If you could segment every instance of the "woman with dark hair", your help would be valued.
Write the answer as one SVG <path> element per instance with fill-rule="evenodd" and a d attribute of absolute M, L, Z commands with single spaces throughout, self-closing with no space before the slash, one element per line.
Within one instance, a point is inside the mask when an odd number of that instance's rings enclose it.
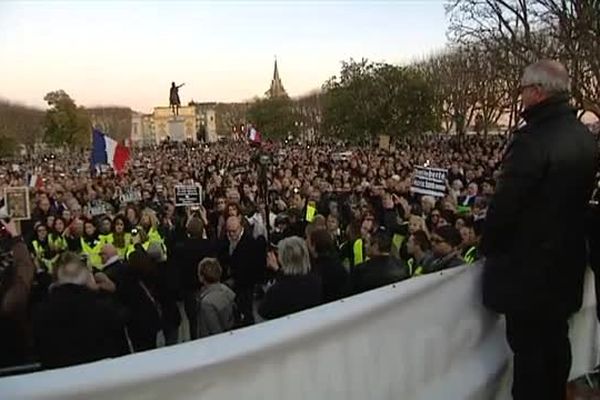
<path fill-rule="evenodd" d="M 323 299 L 325 303 L 343 298 L 349 293 L 349 277 L 348 273 L 340 261 L 335 244 L 330 234 L 324 229 L 309 230 L 307 237 L 307 246 L 311 256 L 312 271 L 321 277 L 323 288 Z"/>
<path fill-rule="evenodd" d="M 127 221 L 127 225 L 126 230 L 129 232 L 140 224 L 140 213 L 136 207 L 132 205 L 128 205 L 125 210 L 125 214 Z"/>
<path fill-rule="evenodd" d="M 45 224 L 38 223 L 35 228 L 35 236 L 31 243 L 33 250 L 34 258 L 38 264 L 38 268 L 43 268 L 52 273 L 55 261 L 58 259 L 55 252 L 51 248 L 48 236 L 48 230 Z"/>
<path fill-rule="evenodd" d="M 124 218 L 120 216 L 116 216 L 113 222 L 113 228 L 111 233 L 105 237 L 104 242 L 112 244 L 117 250 L 120 257 L 124 259 L 126 254 L 126 252 L 131 243 L 131 234 L 126 231 L 126 222 Z"/>
<path fill-rule="evenodd" d="M 62 253 L 68 249 L 68 244 L 66 239 L 64 236 L 66 226 L 65 221 L 60 217 L 56 217 L 51 231 L 48 237 L 49 244 L 51 249 L 58 254 Z"/>

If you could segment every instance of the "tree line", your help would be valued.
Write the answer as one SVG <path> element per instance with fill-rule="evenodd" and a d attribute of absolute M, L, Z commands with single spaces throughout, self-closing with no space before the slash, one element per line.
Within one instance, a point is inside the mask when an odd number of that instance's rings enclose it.
<path fill-rule="evenodd" d="M 398 137 L 432 131 L 455 132 L 462 136 L 470 128 L 485 134 L 497 128 L 501 117 L 507 119 L 509 129 L 518 123 L 519 115 L 519 80 L 524 66 L 543 58 L 558 59 L 566 65 L 572 77 L 573 104 L 582 112 L 590 112 L 600 119 L 600 0 L 450 0 L 445 4 L 449 21 L 448 44 L 443 51 L 401 66 L 374 62 L 365 59 L 344 61 L 338 74 L 325 82 L 319 91 L 297 99 L 287 97 L 259 98 L 246 106 L 229 119 L 251 121 L 265 137 L 284 138 L 290 135 L 301 136 L 307 132 L 345 139 L 373 138 L 381 134 Z M 9 149 L 19 144 L 31 145 L 39 140 L 56 145 L 83 146 L 89 144 L 90 115 L 62 90 L 45 95 L 49 108 L 46 113 L 0 102 L 0 148 Z"/>
<path fill-rule="evenodd" d="M 479 133 L 487 134 L 491 130 L 497 129 L 501 118 L 506 118 L 509 130 L 518 123 L 520 110 L 519 89 L 521 73 L 528 64 L 544 58 L 558 59 L 566 65 L 572 77 L 572 90 L 574 105 L 582 112 L 590 112 L 600 119 L 600 0 L 451 0 L 446 3 L 446 10 L 449 21 L 448 44 L 444 50 L 403 66 L 352 60 L 342 62 L 341 72 L 324 83 L 314 112 L 314 123 L 321 134 L 345 139 L 373 137 L 380 134 L 402 136 L 431 131 L 455 132 L 460 135 L 465 134 L 470 127 Z M 298 134 L 298 126 L 291 122 L 301 119 L 297 106 L 304 98 L 298 100 L 265 98 L 255 101 L 250 107 L 248 117 L 268 136 L 281 137 L 288 134 Z"/>

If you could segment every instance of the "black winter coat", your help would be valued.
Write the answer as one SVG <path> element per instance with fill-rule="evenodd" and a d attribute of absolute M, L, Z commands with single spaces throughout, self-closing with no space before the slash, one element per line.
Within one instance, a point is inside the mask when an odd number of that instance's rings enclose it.
<path fill-rule="evenodd" d="M 526 125 L 517 131 L 504 156 L 500 179 L 488 210 L 481 250 L 486 257 L 483 282 L 483 299 L 486 306 L 500 313 L 550 313 L 556 316 L 567 316 L 581 307 L 584 272 L 586 265 L 585 230 L 585 214 L 592 189 L 599 154 L 593 136 L 578 119 L 565 98 L 555 97 L 530 108 L 523 113 Z"/>
<path fill-rule="evenodd" d="M 317 306 L 322 303 L 322 284 L 318 276 L 314 274 L 300 275 L 286 275 L 280 274 L 274 284 L 266 292 L 265 297 L 258 310 L 259 315 L 266 319 L 272 319 L 281 317 L 313 307 Z"/>
<path fill-rule="evenodd" d="M 179 269 L 179 275 L 181 279 L 181 287 L 184 292 L 194 292 L 200 289 L 200 285 L 198 278 L 197 271 L 199 263 L 205 258 L 210 257 L 214 257 L 216 253 L 212 242 L 207 239 L 186 238 L 181 247 L 176 247 L 172 266 Z"/>
<path fill-rule="evenodd" d="M 404 280 L 410 277 L 408 269 L 403 264 L 400 260 L 392 256 L 387 256 L 377 256 L 370 259 L 363 263 L 356 266 L 351 270 L 352 288 L 352 293 L 356 294 L 364 292 Z"/>
<path fill-rule="evenodd" d="M 349 274 L 343 266 L 337 255 L 323 255 L 312 260 L 312 271 L 320 277 L 323 287 L 323 302 L 329 302 L 334 301 L 342 298 L 348 295 L 350 290 L 350 283 Z"/>
<path fill-rule="evenodd" d="M 83 286 L 69 284 L 65 284 L 60 286 L 53 288 L 47 300 L 36 309 L 34 315 L 34 333 L 36 346 L 42 365 L 47 368 L 63 367 L 123 355 L 126 349 L 125 326 L 124 321 L 118 307 L 108 297 L 97 293 Z"/>
<path fill-rule="evenodd" d="M 256 239 L 253 238 L 251 233 L 247 229 L 243 234 L 232 254 L 229 254 L 229 239 L 222 240 L 219 249 L 219 260 L 226 273 L 225 279 L 232 278 L 234 282 L 234 290 L 245 289 L 252 287 L 263 280 L 266 272 L 266 242 L 262 238 Z"/>

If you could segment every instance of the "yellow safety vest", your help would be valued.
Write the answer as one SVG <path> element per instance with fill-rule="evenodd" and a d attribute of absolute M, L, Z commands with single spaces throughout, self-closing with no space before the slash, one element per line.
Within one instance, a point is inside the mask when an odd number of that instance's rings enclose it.
<path fill-rule="evenodd" d="M 82 238 L 80 238 L 81 244 L 82 254 L 86 254 L 88 256 L 89 264 L 93 267 L 100 269 L 104 268 L 103 267 L 103 263 L 100 254 L 100 252 L 104 244 L 102 240 L 98 239 L 96 244 L 92 247 Z"/>
<path fill-rule="evenodd" d="M 104 235 L 104 244 L 110 244 L 114 245 L 118 252 L 118 254 L 121 258 L 125 258 L 127 254 L 127 252 L 131 243 L 131 234 L 127 233 L 124 233 L 124 246 L 122 247 L 117 247 L 114 242 L 114 234 L 112 233 L 108 235 Z"/>
<path fill-rule="evenodd" d="M 167 249 L 164 240 L 156 228 L 152 227 L 154 228 L 151 228 L 148 234 L 148 242 L 151 243 L 156 242 L 160 244 L 166 258 L 167 256 Z"/>
<path fill-rule="evenodd" d="M 49 243 L 51 247 L 54 250 L 58 252 L 66 251 L 68 248 L 68 244 L 66 238 L 61 235 L 50 234 L 48 238 Z"/>
<path fill-rule="evenodd" d="M 477 257 L 476 251 L 477 253 L 477 247 L 475 246 L 471 246 L 465 254 L 464 259 L 467 264 L 473 264 L 476 260 L 476 255 Z"/>
<path fill-rule="evenodd" d="M 407 262 L 407 264 L 409 271 L 410 276 L 418 276 L 422 275 L 423 271 L 423 267 L 418 265 L 415 265 L 415 261 L 414 258 L 410 258 Z"/>
<path fill-rule="evenodd" d="M 125 258 L 128 258 L 135 250 L 135 246 L 134 244 L 130 244 L 125 252 Z M 148 240 L 146 242 L 142 243 L 142 246 L 145 251 L 147 251 L 152 241 Z"/>
<path fill-rule="evenodd" d="M 306 221 L 310 223 L 314 220 L 317 210 L 315 206 L 313 206 L 313 204 L 309 202 L 307 205 L 306 214 Z"/>
<path fill-rule="evenodd" d="M 358 239 L 354 242 L 353 247 L 353 258 L 354 264 L 352 265 L 356 266 L 360 264 L 365 261 L 365 258 L 363 252 L 363 241 L 362 239 Z"/>
<path fill-rule="evenodd" d="M 405 238 L 405 236 L 400 234 L 394 234 L 392 240 L 392 254 L 398 258 L 400 258 L 400 251 L 404 242 Z"/>
<path fill-rule="evenodd" d="M 108 233 L 110 234 L 101 234 L 97 237 L 102 241 L 103 244 L 111 243 L 108 240 L 110 239 L 108 238 L 112 236 L 112 233 Z"/>
<path fill-rule="evenodd" d="M 45 257 L 45 250 L 43 246 L 39 244 L 38 240 L 33 240 L 32 243 L 36 257 L 43 266 L 50 272 L 52 272 L 55 264 L 58 259 L 58 255 L 50 259 Z"/>

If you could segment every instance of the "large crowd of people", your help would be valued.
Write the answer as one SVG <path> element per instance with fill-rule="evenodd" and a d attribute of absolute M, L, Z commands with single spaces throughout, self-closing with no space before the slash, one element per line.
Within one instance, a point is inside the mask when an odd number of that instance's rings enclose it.
<path fill-rule="evenodd" d="M 395 141 L 390 149 L 328 142 L 304 143 L 266 143 L 259 147 L 240 142 L 198 143 L 164 143 L 157 147 L 135 149 L 126 171 L 120 174 L 104 168 L 90 168 L 88 153 L 50 153 L 3 161 L 0 165 L 0 188 L 34 185 L 31 189 L 31 218 L 20 222 L 20 228 L 8 218 L 2 219 L 2 248 L 0 329 L 1 367 L 38 362 L 45 368 L 65 366 L 157 348 L 159 342 L 169 345 L 195 339 L 282 316 L 416 276 L 476 262 L 479 257 L 478 246 L 489 201 L 494 192 L 507 136 L 423 136 Z M 415 166 L 448 168 L 447 190 L 444 197 L 423 196 L 410 191 Z M 176 185 L 201 185 L 203 202 L 196 207 L 176 207 L 175 190 Z"/>

